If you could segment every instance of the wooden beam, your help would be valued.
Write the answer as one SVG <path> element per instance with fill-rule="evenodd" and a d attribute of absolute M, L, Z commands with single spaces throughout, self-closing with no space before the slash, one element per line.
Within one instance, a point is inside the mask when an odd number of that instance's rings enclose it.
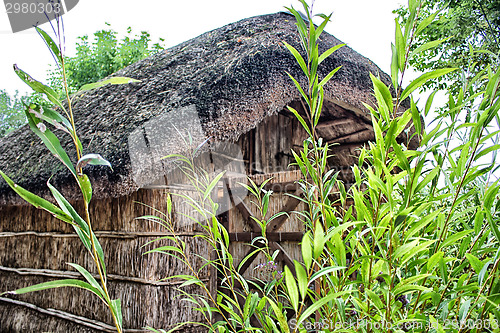
<path fill-rule="evenodd" d="M 240 267 L 239 272 L 242 276 L 250 266 L 251 264 L 256 258 L 260 252 L 254 252 L 257 248 L 262 248 L 266 245 L 265 244 L 264 242 L 254 242 L 256 243 L 252 244 L 252 248 L 248 251 L 242 259 L 235 267 Z M 250 256 L 241 266 L 241 268 L 240 265 L 243 260 L 248 257 L 249 256 Z M 254 253 L 252 254 L 253 251 Z"/>
<path fill-rule="evenodd" d="M 375 139 L 373 130 L 369 129 L 365 129 L 363 130 L 357 131 L 353 133 L 343 136 L 331 139 L 326 142 L 330 143 L 355 143 L 360 143 L 368 141 L 374 141 Z"/>
<path fill-rule="evenodd" d="M 133 239 L 143 237 L 162 237 L 168 235 L 174 235 L 169 232 L 126 232 L 104 231 L 95 231 L 96 236 L 99 238 Z M 40 237 L 69 238 L 76 238 L 79 236 L 75 233 L 68 233 L 46 232 L 25 231 L 23 232 L 0 232 L 0 238 L 5 237 L 33 236 Z M 200 232 L 197 233 L 193 232 L 176 232 L 175 235 L 189 237 L 195 236 L 204 233 Z"/>
<path fill-rule="evenodd" d="M 270 182 L 265 185 L 264 188 L 266 190 L 271 190 L 276 193 L 291 192 L 296 191 L 300 187 L 299 186 L 296 182 L 296 180 L 293 181 L 281 182 L 274 183 Z"/>
<path fill-rule="evenodd" d="M 277 249 L 279 252 L 277 258 L 278 260 L 283 261 L 286 266 L 288 266 L 292 273 L 296 272 L 295 271 L 294 264 L 292 259 L 279 243 L 275 242 L 269 242 L 269 246 L 272 252 L 276 251 Z"/>
<path fill-rule="evenodd" d="M 0 266 L 0 271 L 12 273 L 19 275 L 34 276 L 42 276 L 58 278 L 70 278 L 72 279 L 77 278 L 77 279 L 82 277 L 78 272 L 70 271 L 55 270 L 45 269 L 23 268 L 15 268 Z M 156 286 L 176 286 L 183 283 L 185 281 L 167 281 L 169 282 L 161 281 L 150 281 L 140 278 L 112 274 L 107 275 L 109 281 L 122 281 L 124 282 L 140 284 Z M 92 274 L 96 278 L 100 277 L 96 274 Z M 208 279 L 203 279 L 204 282 L 208 282 Z"/>
<path fill-rule="evenodd" d="M 354 149 L 363 147 L 363 146 L 368 144 L 368 141 L 363 141 L 365 142 L 355 142 L 338 144 L 333 145 L 332 142 L 328 142 L 332 145 L 329 146 L 329 148 L 334 154 L 337 151 L 347 149 Z"/>
<path fill-rule="evenodd" d="M 355 122 L 353 119 L 347 118 L 342 118 L 340 119 L 336 119 L 319 122 L 317 126 L 315 127 L 318 129 L 329 127 L 341 126 L 342 125 L 351 124 Z"/>
<path fill-rule="evenodd" d="M 276 218 L 269 223 L 267 227 L 267 231 L 272 232 L 276 232 L 284 223 L 289 217 L 289 213 L 293 211 L 300 203 L 302 201 L 297 198 L 298 197 L 301 196 L 301 192 L 297 191 L 295 194 L 296 197 L 290 197 L 282 211 L 286 213 L 285 215 L 282 215 Z"/>
<path fill-rule="evenodd" d="M 248 223 L 251 227 L 252 231 L 257 232 L 257 233 L 261 232 L 261 228 L 259 224 L 251 218 L 251 214 L 250 210 L 243 200 L 242 200 L 237 204 L 235 206 L 235 202 L 231 192 L 229 188 L 228 189 L 230 198 L 233 205 L 234 206 L 239 210 L 242 215 L 244 221 L 248 222 Z"/>
<path fill-rule="evenodd" d="M 33 304 L 21 301 L 8 298 L 0 297 L 0 302 L 8 303 L 24 307 L 38 312 L 49 316 L 59 318 L 64 320 L 69 321 L 78 325 L 84 326 L 92 329 L 111 333 L 116 332 L 116 328 L 106 323 L 80 316 L 75 315 L 71 313 L 59 310 L 53 309 L 47 309 L 39 307 Z M 141 332 L 145 331 L 142 329 L 125 329 L 124 332 L 130 333 Z"/>

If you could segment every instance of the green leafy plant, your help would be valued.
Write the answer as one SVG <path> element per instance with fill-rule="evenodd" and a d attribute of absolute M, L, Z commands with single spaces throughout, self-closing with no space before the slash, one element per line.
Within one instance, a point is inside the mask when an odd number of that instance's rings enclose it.
<path fill-rule="evenodd" d="M 411 58 L 443 41 L 432 42 L 424 48 L 414 48 L 412 42 L 433 20 L 436 15 L 425 16 L 424 1 L 409 0 L 408 16 L 403 25 L 396 20 L 395 42 L 392 48 L 391 85 L 371 74 L 376 107 L 364 104 L 371 115 L 375 141 L 359 149 L 359 163 L 351 168 L 356 182 L 348 188 L 327 165 L 330 148 L 316 132 L 323 105 L 323 87 L 338 69 L 321 79 L 317 70 L 323 60 L 341 46 L 318 54 L 319 37 L 331 16 L 318 15 L 322 20 L 318 27 L 312 23 L 314 18 L 306 1 L 300 0 L 308 20 L 292 7 L 288 10 L 295 16 L 302 48 L 298 50 L 285 43 L 307 78 L 308 85 L 302 87 L 296 78 L 289 76 L 302 96 L 306 108 L 305 117 L 293 108 L 289 108 L 309 135 L 300 151 L 291 152 L 304 177 L 298 182 L 304 193 L 305 210 L 298 212 L 307 229 L 301 243 L 302 259 L 294 262 L 294 269 L 285 268 L 281 278 L 259 284 L 240 275 L 229 250 L 229 237 L 215 214 L 217 206 L 210 198 L 210 192 L 223 174 L 210 179 L 204 171 L 195 168 L 192 157 L 174 156 L 184 162 L 186 174 L 199 193 L 198 198 L 181 197 L 200 214 L 195 219 L 206 232 L 202 237 L 216 254 L 216 259 L 205 259 L 205 266 L 213 266 L 225 277 L 215 299 L 197 276 L 199 271 L 184 252 L 184 244 L 175 234 L 170 210 L 160 217 L 150 216 L 144 218 L 161 222 L 171 233 L 171 245 L 151 250 L 180 258 L 193 273 L 176 277 L 186 280 L 184 285 L 197 284 L 202 292 L 185 295 L 205 317 L 204 325 L 212 332 L 304 332 L 314 330 L 326 332 L 479 332 L 484 331 L 499 332 L 500 276 L 499 183 L 491 180 L 497 167 L 494 163 L 498 147 L 498 113 L 500 109 L 500 68 L 487 67 L 470 80 L 464 79 L 457 93 L 451 92 L 445 109 L 426 127 L 421 119 L 431 112 L 435 92 L 429 96 L 420 109 L 412 96 L 429 81 L 458 70 L 454 68 L 443 68 L 424 73 L 404 87 L 402 83 Z M 262 184 L 251 184 L 248 189 L 262 214 L 269 195 Z M 265 231 L 266 220 L 261 216 L 252 216 L 253 220 L 262 227 L 263 235 L 253 242 L 267 243 Z M 273 261 L 279 253 L 270 253 L 268 245 L 255 248 Z M 420 144 L 419 149 L 412 149 L 414 141 Z"/>
<path fill-rule="evenodd" d="M 435 69 L 453 67 L 468 69 L 465 73 L 461 71 L 452 72 L 437 81 L 427 82 L 426 87 L 443 89 L 451 85 L 452 92 L 457 94 L 461 84 L 461 76 L 466 74 L 470 79 L 488 66 L 496 67 L 499 63 L 498 55 L 500 46 L 500 0 L 464 0 L 460 1 L 440 0 L 427 0 L 426 5 L 422 10 L 424 15 L 419 15 L 421 20 L 433 18 L 432 22 L 419 32 L 412 43 L 412 50 L 421 49 L 422 51 L 409 58 L 409 62 L 414 69 L 422 72 Z M 409 12 L 405 5 L 395 11 L 403 22 L 408 18 Z"/>
<path fill-rule="evenodd" d="M 85 154 L 77 133 L 72 105 L 72 99 L 67 81 L 65 58 L 62 53 L 61 36 L 58 36 L 58 44 L 43 30 L 36 28 L 58 64 L 62 78 L 62 88 L 65 94 L 65 100 L 61 100 L 54 89 L 34 79 L 15 65 L 14 69 L 17 75 L 36 92 L 43 95 L 47 100 L 41 105 L 33 103 L 25 105 L 24 112 L 31 130 L 40 138 L 49 150 L 72 174 L 81 192 L 81 198 L 84 204 L 84 213 L 82 217 L 69 202 L 48 180 L 47 185 L 53 196 L 54 204 L 36 195 L 16 184 L 4 173 L 0 170 L 0 175 L 17 194 L 29 203 L 37 208 L 45 210 L 63 222 L 71 224 L 93 260 L 98 276 L 97 280 L 86 268 L 74 263 L 68 264 L 80 273 L 85 280 L 71 279 L 65 279 L 46 282 L 23 288 L 7 293 L 14 294 L 21 294 L 53 288 L 72 287 L 84 289 L 97 296 L 109 309 L 118 332 L 122 332 L 122 316 L 120 299 L 112 299 L 108 291 L 105 258 L 102 248 L 93 230 L 89 208 L 92 197 L 92 186 L 89 177 L 83 173 L 83 167 L 88 164 L 93 165 L 103 165 L 111 167 L 110 163 L 98 154 L 93 153 Z M 71 159 L 50 127 L 60 130 L 70 136 L 73 143 L 77 158 L 76 162 Z M 83 86 L 79 91 L 84 91 L 100 87 L 106 84 L 120 84 L 138 81 L 129 78 L 119 77 L 114 77 L 103 81 Z M 46 107 L 52 104 L 52 108 Z"/>

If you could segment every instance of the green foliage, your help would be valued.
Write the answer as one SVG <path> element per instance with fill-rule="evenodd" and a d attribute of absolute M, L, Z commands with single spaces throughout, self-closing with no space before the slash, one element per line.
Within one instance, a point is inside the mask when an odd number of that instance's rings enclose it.
<path fill-rule="evenodd" d="M 437 69 L 451 67 L 462 68 L 467 76 L 471 77 L 489 66 L 498 66 L 500 49 L 500 0 L 427 0 L 426 6 L 422 7 L 419 14 L 419 22 L 423 23 L 426 19 L 430 24 L 425 28 L 419 26 L 412 42 L 412 50 L 420 49 L 425 51 L 410 57 L 409 64 L 416 69 L 423 72 L 432 69 Z M 446 76 L 447 81 L 429 82 L 427 87 L 444 89 L 451 83 L 453 92 L 458 93 L 462 73 L 456 72 Z M 395 11 L 405 23 L 409 18 L 409 12 L 407 7 L 402 7 Z"/>
<path fill-rule="evenodd" d="M 23 125 L 25 122 L 23 102 L 26 103 L 28 98 L 24 96 L 19 96 L 17 91 L 13 97 L 8 92 L 4 90 L 0 90 L 0 137 L 4 136 L 15 129 Z"/>
<path fill-rule="evenodd" d="M 68 200 L 47 180 L 47 185 L 54 199 L 54 204 L 36 195 L 16 184 L 5 174 L 0 171 L 2 177 L 15 192 L 30 204 L 37 208 L 45 210 L 60 220 L 71 225 L 87 250 L 94 264 L 99 277 L 99 281 L 85 268 L 77 264 L 69 263 L 69 265 L 79 272 L 86 281 L 74 279 L 65 279 L 46 282 L 4 293 L 9 294 L 21 294 L 54 288 L 67 287 L 74 287 L 84 289 L 98 297 L 109 309 L 118 332 L 122 332 L 122 324 L 121 301 L 110 297 L 107 286 L 105 258 L 103 250 L 92 228 L 89 204 L 92 198 L 92 185 L 88 176 L 83 173 L 83 166 L 88 165 L 104 165 L 111 168 L 111 164 L 98 154 L 94 153 L 83 155 L 83 148 L 80 142 L 75 125 L 71 99 L 69 99 L 69 89 L 65 74 L 66 67 L 61 50 L 61 36 L 57 36 L 59 43 L 54 42 L 50 36 L 40 29 L 36 28 L 60 67 L 62 74 L 62 84 L 60 88 L 68 98 L 65 104 L 60 98 L 56 90 L 34 79 L 15 65 L 14 69 L 17 75 L 38 94 L 39 104 L 32 100 L 23 105 L 22 110 L 27 118 L 29 127 L 43 142 L 48 149 L 72 174 L 81 191 L 81 195 L 84 205 L 85 215 L 82 217 Z M 57 129 L 71 137 L 78 161 L 72 161 L 65 149 L 61 146 L 59 138 L 50 128 Z M 85 89 L 89 90 L 107 84 L 120 84 L 138 81 L 127 78 L 116 77 L 110 80 L 96 84 L 88 84 Z"/>
<path fill-rule="evenodd" d="M 76 55 L 73 57 L 65 57 L 65 64 L 68 83 L 71 92 L 75 92 L 85 85 L 97 82 L 123 68 L 149 56 L 164 49 L 161 43 L 163 39 L 151 46 L 150 34 L 144 31 L 139 34 L 141 35 L 132 36 L 132 30 L 129 26 L 127 30 L 127 35 L 121 40 L 117 40 L 117 32 L 111 29 L 101 30 L 94 33 L 92 41 L 87 35 L 79 37 L 76 46 Z M 60 87 L 60 78 L 59 67 L 49 71 L 50 86 Z"/>

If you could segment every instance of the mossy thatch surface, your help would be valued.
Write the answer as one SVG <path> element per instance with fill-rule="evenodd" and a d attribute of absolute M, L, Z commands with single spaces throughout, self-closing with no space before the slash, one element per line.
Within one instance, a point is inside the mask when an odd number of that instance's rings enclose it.
<path fill-rule="evenodd" d="M 142 80 L 138 83 L 118 86 L 107 86 L 85 94 L 76 101 L 74 108 L 77 125 L 86 153 L 100 153 L 113 164 L 113 172 L 102 167 L 94 167 L 86 171 L 94 181 L 94 198 L 113 197 L 127 194 L 137 190 L 138 186 L 131 175 L 132 170 L 129 152 L 129 136 L 136 131 L 141 130 L 145 123 L 175 110 L 194 106 L 205 134 L 215 140 L 234 140 L 254 127 L 266 117 L 282 110 L 292 101 L 300 98 L 286 71 L 303 82 L 304 75 L 283 43 L 285 41 L 300 49 L 294 18 L 285 12 L 246 19 L 209 32 L 131 65 L 115 74 Z M 20 185 L 42 194 L 47 179 L 53 175 L 52 182 L 67 194 L 74 185 L 74 181 L 42 144 L 38 138 L 26 126 L 0 140 L 0 169 L 13 178 Z M 362 102 L 372 101 L 370 73 L 381 76 L 388 83 L 388 76 L 369 60 L 346 46 L 321 63 L 321 77 L 338 66 L 343 67 L 325 88 L 325 95 L 327 99 L 356 113 L 364 122 L 369 122 L 368 114 L 363 109 Z M 2 179 L 0 183 L 0 204 L 16 204 L 21 203 Z M 320 44 L 321 52 L 342 42 L 324 32 Z M 61 141 L 71 152 L 69 139 L 65 138 Z M 171 140 L 172 152 L 176 149 L 177 141 Z"/>

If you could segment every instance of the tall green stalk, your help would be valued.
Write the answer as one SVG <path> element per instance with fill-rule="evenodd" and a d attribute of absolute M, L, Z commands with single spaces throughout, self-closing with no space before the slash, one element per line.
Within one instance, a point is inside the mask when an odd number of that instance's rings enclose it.
<path fill-rule="evenodd" d="M 68 264 L 80 273 L 85 280 L 65 279 L 46 282 L 12 291 L 6 293 L 22 294 L 46 289 L 64 287 L 74 287 L 84 289 L 97 296 L 109 309 L 117 332 L 122 333 L 122 322 L 121 303 L 120 299 L 112 299 L 108 291 L 107 284 L 105 260 L 102 248 L 92 228 L 91 217 L 89 211 L 89 205 L 92 198 L 92 187 L 89 177 L 82 172 L 85 165 L 105 165 L 111 167 L 110 163 L 98 154 L 84 154 L 77 132 L 72 106 L 72 99 L 69 94 L 63 51 L 60 34 L 57 43 L 43 30 L 36 28 L 60 68 L 66 100 L 60 101 L 53 89 L 34 79 L 15 65 L 14 69 L 18 76 L 35 91 L 42 94 L 54 105 L 53 109 L 34 104 L 26 105 L 25 113 L 31 130 L 40 137 L 45 145 L 50 151 L 69 171 L 73 176 L 80 190 L 85 212 L 83 219 L 77 211 L 61 193 L 48 181 L 47 184 L 55 200 L 55 205 L 14 183 L 7 175 L 0 171 L 1 175 L 13 190 L 25 200 L 34 206 L 45 210 L 63 222 L 71 224 L 93 260 L 99 277 L 99 281 L 85 268 L 77 264 L 72 263 Z M 71 136 L 77 158 L 76 163 L 71 160 L 55 134 L 49 129 L 51 126 Z M 90 90 L 108 83 L 119 84 L 137 81 L 127 78 L 114 77 L 106 81 L 84 86 L 81 91 Z M 60 25 L 60 17 L 56 22 Z"/>

